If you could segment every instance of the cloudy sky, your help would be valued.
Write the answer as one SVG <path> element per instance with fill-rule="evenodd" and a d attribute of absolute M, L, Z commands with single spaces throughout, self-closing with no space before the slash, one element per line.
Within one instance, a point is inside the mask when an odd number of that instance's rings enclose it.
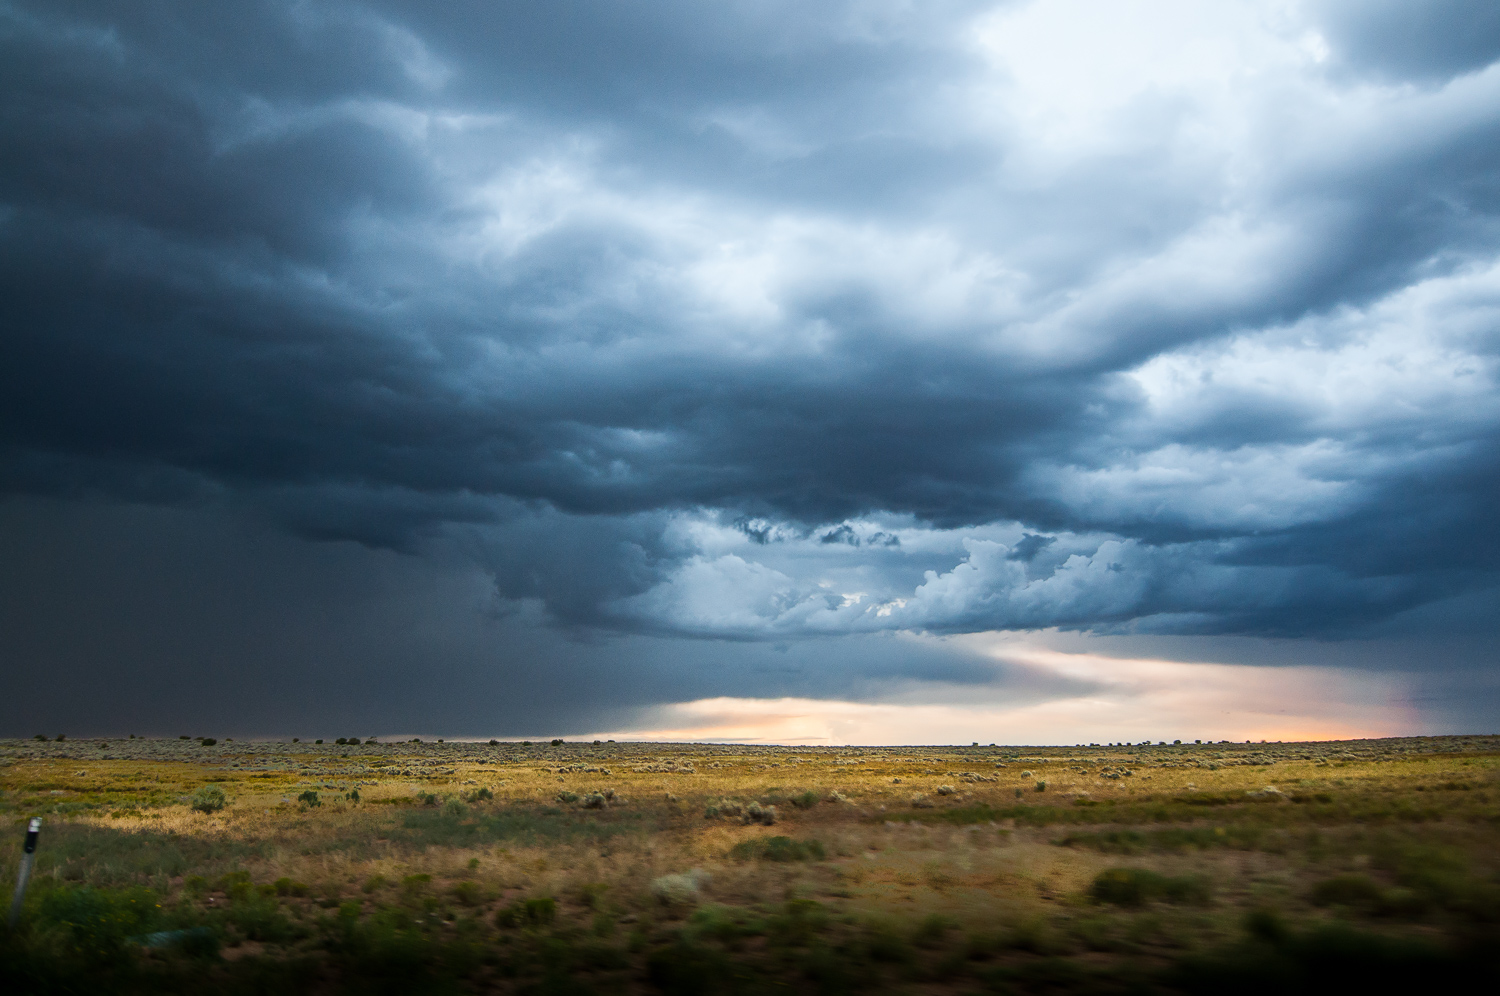
<path fill-rule="evenodd" d="M 1492 732 L 1500 727 L 1500 165 L 1500 8 L 1490 0 L 1032 0 L 1028 2 L 450 2 L 77 3 L 0 0 L 0 661 L 0 732 L 679 737 L 816 742 L 1051 742 Z"/>

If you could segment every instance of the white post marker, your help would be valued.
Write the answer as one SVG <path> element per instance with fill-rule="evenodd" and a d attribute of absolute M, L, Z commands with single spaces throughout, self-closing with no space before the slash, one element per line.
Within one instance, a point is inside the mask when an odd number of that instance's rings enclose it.
<path fill-rule="evenodd" d="M 41 817 L 34 817 L 30 821 L 25 839 L 22 858 L 20 864 L 17 883 L 9 915 L 9 924 L 13 927 L 18 920 L 22 907 L 25 892 L 33 865 L 41 821 Z"/>

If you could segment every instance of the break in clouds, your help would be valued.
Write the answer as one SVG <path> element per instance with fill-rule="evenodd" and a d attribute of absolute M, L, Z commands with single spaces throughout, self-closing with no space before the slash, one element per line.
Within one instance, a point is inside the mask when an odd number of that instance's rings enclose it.
<path fill-rule="evenodd" d="M 12 497 L 215 510 L 296 536 L 478 564 L 499 601 L 565 630 L 778 641 L 888 630 L 946 634 L 1008 629 L 1339 637 L 1496 585 L 1500 475 L 1500 8 L 1483 0 L 1194 3 L 450 3 L 0 3 L 0 454 L 0 482 Z"/>

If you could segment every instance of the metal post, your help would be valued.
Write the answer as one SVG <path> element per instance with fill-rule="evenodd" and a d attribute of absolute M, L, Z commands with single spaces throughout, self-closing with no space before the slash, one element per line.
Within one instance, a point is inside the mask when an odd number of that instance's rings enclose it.
<path fill-rule="evenodd" d="M 19 917 L 22 908 L 24 896 L 34 862 L 34 858 L 41 822 L 41 817 L 34 817 L 30 821 L 25 839 L 22 858 L 20 864 L 17 883 L 9 916 L 9 923 L 13 928 Z"/>

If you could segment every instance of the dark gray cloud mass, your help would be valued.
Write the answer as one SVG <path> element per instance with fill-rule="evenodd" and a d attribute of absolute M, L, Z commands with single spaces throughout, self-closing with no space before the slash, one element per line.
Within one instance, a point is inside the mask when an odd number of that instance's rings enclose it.
<path fill-rule="evenodd" d="M 402 3 L 106 4 L 0 2 L 0 473 L 6 669 L 70 676 L 67 696 L 34 687 L 25 699 L 60 719 L 78 697 L 168 719 L 242 682 L 246 729 L 268 729 L 312 699 L 355 724 L 604 728 L 651 704 L 719 695 L 867 696 L 894 681 L 989 682 L 976 660 L 891 636 L 1055 628 L 1113 635 L 1420 641 L 1492 629 L 1500 540 L 1492 509 L 1500 484 L 1500 13 L 1486 1 L 1123 4 L 1084 18 L 1072 3 Z M 421 690 L 458 683 L 490 691 L 459 706 Z M 0 727 L 21 727 L 40 708 L 12 698 Z"/>

